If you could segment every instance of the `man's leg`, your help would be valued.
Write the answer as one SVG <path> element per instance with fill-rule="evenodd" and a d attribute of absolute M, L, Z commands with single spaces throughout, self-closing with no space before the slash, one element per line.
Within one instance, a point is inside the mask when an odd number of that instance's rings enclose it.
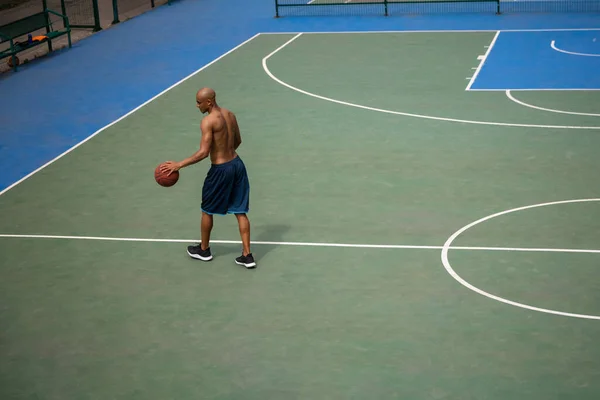
<path fill-rule="evenodd" d="M 228 212 L 235 214 L 238 222 L 239 230 L 242 241 L 243 247 L 241 256 L 236 258 L 235 262 L 248 268 L 254 268 L 256 264 L 250 249 L 250 223 L 247 214 L 249 210 L 249 193 L 250 189 L 249 182 L 246 170 L 241 158 L 237 157 L 233 162 L 235 170 L 235 179 L 228 205 Z"/>
<path fill-rule="evenodd" d="M 202 193 L 202 200 L 201 209 L 202 213 L 201 220 L 201 243 L 194 246 L 188 246 L 187 252 L 190 257 L 204 261 L 209 261 L 213 259 L 210 249 L 210 236 L 213 225 L 213 213 L 225 213 L 226 208 L 226 199 L 223 199 L 223 191 L 221 186 L 223 182 L 221 178 L 222 172 L 218 168 L 211 167 L 204 182 Z"/>
<path fill-rule="evenodd" d="M 190 257 L 204 261 L 208 261 L 212 260 L 212 255 L 210 249 L 210 235 L 213 225 L 213 216 L 202 211 L 201 224 L 201 243 L 197 245 L 192 246 L 188 246 L 187 252 Z"/>
<path fill-rule="evenodd" d="M 213 227 L 213 216 L 202 211 L 201 224 L 201 250 L 207 250 L 210 246 L 210 237 L 211 231 Z"/>
<path fill-rule="evenodd" d="M 240 234 L 242 241 L 243 246 L 242 255 L 236 258 L 235 261 L 238 265 L 242 265 L 249 269 L 256 267 L 256 263 L 252 254 L 250 250 L 250 223 L 248 218 L 245 213 L 235 213 L 238 222 Z"/>
<path fill-rule="evenodd" d="M 213 216 L 202 211 L 201 224 L 201 243 L 197 245 L 192 246 L 188 246 L 187 252 L 190 257 L 204 261 L 209 261 L 213 258 L 210 249 L 210 235 L 213 225 Z"/>
<path fill-rule="evenodd" d="M 238 222 L 240 234 L 243 246 L 243 251 L 241 255 L 246 256 L 251 253 L 250 246 L 250 223 L 248 218 L 246 214 L 235 214 Z"/>

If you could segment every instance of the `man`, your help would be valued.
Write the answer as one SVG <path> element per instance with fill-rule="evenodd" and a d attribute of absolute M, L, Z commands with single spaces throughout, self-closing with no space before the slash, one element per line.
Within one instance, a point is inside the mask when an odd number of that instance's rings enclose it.
<path fill-rule="evenodd" d="M 189 246 L 187 252 L 190 257 L 204 261 L 208 261 L 212 259 L 209 243 L 214 214 L 223 215 L 232 214 L 236 216 L 243 245 L 242 254 L 235 262 L 248 268 L 254 268 L 256 264 L 250 249 L 250 225 L 247 215 L 249 208 L 249 182 L 245 166 L 236 151 L 241 143 L 241 137 L 239 127 L 235 115 L 230 111 L 217 105 L 215 91 L 209 88 L 201 88 L 196 95 L 196 105 L 203 114 L 209 113 L 201 122 L 201 141 L 199 150 L 191 156 L 179 162 L 168 161 L 162 168 L 163 172 L 171 173 L 180 169 L 199 162 L 210 155 L 211 166 L 205 179 L 202 191 L 201 243 L 195 246 Z"/>

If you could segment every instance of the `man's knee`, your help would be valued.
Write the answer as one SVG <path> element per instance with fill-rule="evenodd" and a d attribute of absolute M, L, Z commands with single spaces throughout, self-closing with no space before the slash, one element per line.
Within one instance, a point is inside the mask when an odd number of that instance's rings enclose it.
<path fill-rule="evenodd" d="M 237 213 L 235 214 L 238 224 L 249 224 L 249 218 L 248 218 L 246 213 Z"/>

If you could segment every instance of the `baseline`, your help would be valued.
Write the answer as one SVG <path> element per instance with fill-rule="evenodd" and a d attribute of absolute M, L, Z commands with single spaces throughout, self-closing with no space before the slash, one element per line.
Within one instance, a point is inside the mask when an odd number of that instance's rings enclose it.
<path fill-rule="evenodd" d="M 334 99 L 309 92 L 291 85 L 278 78 L 272 73 L 268 67 L 267 62 L 271 57 L 300 37 L 304 33 L 299 33 L 291 39 L 263 58 L 262 63 L 263 69 L 270 78 L 281 85 L 300 93 L 309 96 L 323 100 L 343 105 L 367 110 L 396 115 L 399 115 L 432 120 L 463 123 L 481 125 L 486 125 L 512 127 L 542 128 L 547 129 L 571 129 L 594 130 L 600 129 L 600 126 L 578 126 L 556 125 L 543 125 L 531 124 L 509 123 L 497 122 L 479 121 L 440 117 L 435 116 L 402 112 L 372 107 L 362 105 Z"/>
<path fill-rule="evenodd" d="M 570 313 L 548 309 L 536 307 L 506 299 L 499 296 L 494 295 L 476 287 L 459 276 L 452 267 L 448 259 L 448 252 L 451 248 L 451 245 L 459 235 L 476 225 L 496 217 L 515 212 L 524 210 L 546 206 L 571 203 L 592 202 L 600 201 L 600 198 L 591 198 L 589 199 L 579 199 L 558 201 L 531 205 L 516 208 L 504 211 L 484 217 L 461 228 L 448 238 L 443 246 L 441 254 L 441 260 L 444 267 L 449 274 L 458 282 L 469 289 L 481 295 L 497 301 L 517 307 L 539 312 L 563 316 L 586 319 L 600 320 L 600 316 Z"/>
<path fill-rule="evenodd" d="M 482 92 L 500 92 L 498 91 L 506 92 L 508 89 L 512 92 L 525 91 L 523 92 L 532 91 L 566 91 L 564 92 L 571 91 L 600 91 L 600 88 L 491 88 L 489 89 L 471 89 L 468 91 L 475 92 L 475 91 Z"/>
<path fill-rule="evenodd" d="M 466 29 L 459 29 L 421 30 L 368 30 L 362 31 L 358 30 L 354 31 L 283 31 L 261 32 L 262 35 L 276 35 L 307 34 L 355 34 L 372 33 L 376 34 L 385 33 L 465 33 L 488 32 L 557 32 L 580 31 L 600 31 L 600 28 L 596 27 L 597 28 L 572 28 L 522 29 L 504 29 L 500 30 L 496 29 L 474 29 L 470 30 Z"/>

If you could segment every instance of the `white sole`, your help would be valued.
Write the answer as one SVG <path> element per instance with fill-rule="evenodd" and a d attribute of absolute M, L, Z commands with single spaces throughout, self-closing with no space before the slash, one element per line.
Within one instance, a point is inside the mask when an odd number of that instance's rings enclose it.
<path fill-rule="evenodd" d="M 250 263 L 248 264 L 239 262 L 236 260 L 235 259 L 236 264 L 245 266 L 247 268 L 254 268 L 256 265 L 255 261 L 254 263 Z"/>
<path fill-rule="evenodd" d="M 195 259 L 198 259 L 204 261 L 209 261 L 213 259 L 212 255 L 208 257 L 200 257 L 202 256 L 195 254 L 191 254 L 189 251 L 187 252 L 189 256 Z"/>

